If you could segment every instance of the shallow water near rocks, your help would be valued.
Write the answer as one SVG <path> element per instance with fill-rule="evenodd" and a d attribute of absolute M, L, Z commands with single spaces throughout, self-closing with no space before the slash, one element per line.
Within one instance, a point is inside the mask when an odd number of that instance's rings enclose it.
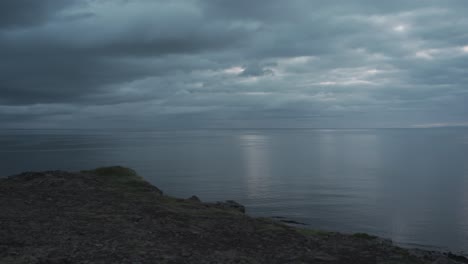
<path fill-rule="evenodd" d="M 167 193 L 175 196 L 188 197 L 195 194 L 205 201 L 233 199 L 245 205 L 249 214 L 256 216 L 283 216 L 295 221 L 308 224 L 311 228 L 347 232 L 364 232 L 389 238 L 403 245 L 443 249 L 466 253 L 468 246 L 468 129 L 458 128 L 439 128 L 433 129 L 293 129 L 234 130 L 136 131 L 74 130 L 0 130 L 0 171 L 3 176 L 34 170 L 78 170 L 117 164 L 133 168 L 149 181 Z"/>

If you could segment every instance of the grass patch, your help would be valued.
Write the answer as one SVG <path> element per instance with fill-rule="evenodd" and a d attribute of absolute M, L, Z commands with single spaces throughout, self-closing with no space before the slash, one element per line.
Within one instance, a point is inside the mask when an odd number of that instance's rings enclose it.
<path fill-rule="evenodd" d="M 120 166 L 113 166 L 111 167 L 102 167 L 91 170 L 80 171 L 83 173 L 93 174 L 99 176 L 99 179 L 104 180 L 105 184 L 110 187 L 128 190 L 134 190 L 149 186 L 148 183 L 132 169 Z"/>
<path fill-rule="evenodd" d="M 366 234 L 368 233 L 356 233 L 352 235 L 353 237 L 358 238 L 372 240 L 377 238 L 377 236 Z"/>
<path fill-rule="evenodd" d="M 291 228 L 282 223 L 274 221 L 268 218 L 260 217 L 255 219 L 261 223 L 258 227 L 257 231 L 262 232 L 283 232 L 288 229 Z"/>
<path fill-rule="evenodd" d="M 99 176 L 106 177 L 110 177 L 124 179 L 122 178 L 129 179 L 136 179 L 143 180 L 143 178 L 141 177 L 132 169 L 120 166 L 113 166 L 109 167 L 102 167 L 91 170 L 83 171 L 81 172 L 95 174 Z"/>
<path fill-rule="evenodd" d="M 317 230 L 305 228 L 296 228 L 296 231 L 301 234 L 303 235 L 310 236 L 328 236 L 334 233 L 332 232 L 325 231 L 319 230 Z"/>
<path fill-rule="evenodd" d="M 230 218 L 240 216 L 244 216 L 244 214 L 239 212 L 235 210 L 229 210 L 216 207 L 212 204 L 193 203 L 193 202 L 186 199 L 182 199 L 164 195 L 159 198 L 160 206 L 175 213 L 183 214 L 187 214 L 192 216 L 203 217 L 228 217 Z"/>

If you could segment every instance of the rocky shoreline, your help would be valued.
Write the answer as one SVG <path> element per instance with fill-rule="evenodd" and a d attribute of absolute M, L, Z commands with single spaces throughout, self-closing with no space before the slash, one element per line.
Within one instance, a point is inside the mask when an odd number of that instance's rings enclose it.
<path fill-rule="evenodd" d="M 319 231 L 291 226 L 287 219 L 252 218 L 245 214 L 245 208 L 234 201 L 203 203 L 195 196 L 185 199 L 170 197 L 138 176 L 133 170 L 121 167 L 110 167 L 74 173 L 61 171 L 29 172 L 0 179 L 0 263 L 232 263 L 363 263 L 468 263 L 465 257 L 447 253 L 414 249 L 410 250 L 393 245 L 391 241 L 364 234 L 353 235 Z"/>

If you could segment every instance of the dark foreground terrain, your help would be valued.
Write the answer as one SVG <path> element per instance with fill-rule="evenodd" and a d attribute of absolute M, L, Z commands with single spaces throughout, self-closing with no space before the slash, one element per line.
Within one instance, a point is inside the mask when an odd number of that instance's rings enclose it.
<path fill-rule="evenodd" d="M 197 198 L 179 199 L 167 196 L 141 178 L 132 170 L 120 167 L 112 167 L 77 173 L 58 171 L 25 173 L 0 180 L 0 263 L 234 263 L 381 263 L 468 263 L 465 258 L 453 255 L 419 250 L 407 250 L 392 245 L 390 241 L 363 234 L 348 235 L 295 228 L 270 219 L 248 217 L 243 212 L 243 207 L 235 202 L 215 203 L 202 203 Z"/>

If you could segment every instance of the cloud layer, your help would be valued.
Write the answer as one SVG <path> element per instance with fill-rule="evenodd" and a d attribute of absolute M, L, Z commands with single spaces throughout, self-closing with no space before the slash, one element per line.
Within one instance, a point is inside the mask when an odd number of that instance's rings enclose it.
<path fill-rule="evenodd" d="M 401 127 L 468 124 L 468 4 L 464 0 L 430 1 L 393 1 L 386 3 L 368 0 L 323 2 L 302 0 L 236 1 L 208 0 L 171 1 L 46 0 L 5 0 L 0 3 L 0 123 L 6 127 L 303 127 Z"/>

